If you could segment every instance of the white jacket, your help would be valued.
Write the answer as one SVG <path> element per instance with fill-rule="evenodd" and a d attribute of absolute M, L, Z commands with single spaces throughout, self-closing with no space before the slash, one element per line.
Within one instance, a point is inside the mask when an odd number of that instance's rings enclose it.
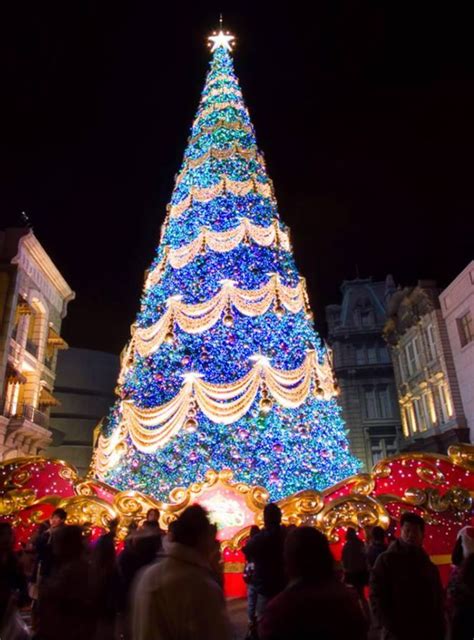
<path fill-rule="evenodd" d="M 224 598 L 221 588 L 213 576 L 209 565 L 203 557 L 191 548 L 177 543 L 167 545 L 165 553 L 158 562 L 146 568 L 138 578 L 133 595 L 133 605 L 132 636 L 133 640 L 230 640 L 232 636 Z"/>

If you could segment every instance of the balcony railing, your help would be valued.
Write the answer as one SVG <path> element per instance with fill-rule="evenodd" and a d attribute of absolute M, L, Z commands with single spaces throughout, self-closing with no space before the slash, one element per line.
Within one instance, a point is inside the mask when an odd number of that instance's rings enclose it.
<path fill-rule="evenodd" d="M 25 419 L 42 427 L 47 428 L 49 421 L 48 416 L 34 407 L 25 404 L 20 407 L 16 413 L 12 413 L 6 410 L 4 411 L 4 415 L 11 418 L 16 419 Z"/>

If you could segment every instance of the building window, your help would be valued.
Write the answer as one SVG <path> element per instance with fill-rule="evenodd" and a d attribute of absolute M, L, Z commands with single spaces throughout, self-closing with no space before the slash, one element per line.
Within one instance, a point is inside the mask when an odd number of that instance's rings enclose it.
<path fill-rule="evenodd" d="M 409 375 L 407 363 L 406 353 L 405 351 L 401 351 L 398 355 L 399 370 L 402 383 L 403 382 L 404 382 L 408 379 Z"/>
<path fill-rule="evenodd" d="M 369 419 L 375 419 L 379 417 L 378 414 L 377 402 L 376 398 L 375 389 L 371 388 L 372 389 L 365 389 L 364 394 L 365 399 L 365 403 L 366 417 Z"/>
<path fill-rule="evenodd" d="M 408 371 L 409 375 L 412 376 L 418 371 L 420 366 L 419 362 L 419 358 L 418 339 L 414 338 L 406 347 L 406 351 Z"/>
<path fill-rule="evenodd" d="M 457 319 L 457 324 L 461 347 L 463 347 L 470 342 L 474 340 L 474 328 L 472 316 L 470 310 L 461 317 Z"/>
<path fill-rule="evenodd" d="M 368 363 L 372 364 L 377 362 L 377 351 L 376 347 L 370 347 L 367 349 Z"/>
<path fill-rule="evenodd" d="M 421 432 L 425 432 L 428 428 L 427 415 L 426 415 L 423 401 L 420 397 L 419 399 L 414 399 L 414 406 L 417 428 L 417 430 Z"/>
<path fill-rule="evenodd" d="M 389 418 L 393 417 L 392 405 L 389 388 L 387 387 L 382 387 L 378 389 L 378 398 L 380 410 L 380 418 Z"/>
<path fill-rule="evenodd" d="M 357 347 L 356 350 L 356 364 L 358 365 L 362 365 L 366 364 L 366 358 L 365 351 L 364 347 Z"/>
<path fill-rule="evenodd" d="M 429 361 L 433 361 L 437 356 L 437 352 L 436 341 L 435 337 L 434 328 L 431 323 L 427 328 L 427 339 L 428 353 Z"/>
<path fill-rule="evenodd" d="M 390 361 L 390 357 L 388 351 L 388 349 L 384 346 L 382 346 L 378 348 L 378 352 L 379 360 L 381 363 L 389 363 Z"/>
<path fill-rule="evenodd" d="M 448 422 L 451 419 L 453 412 L 450 394 L 447 385 L 440 385 L 438 388 L 438 392 L 442 413 L 444 423 Z"/>
<path fill-rule="evenodd" d="M 389 388 L 386 386 L 381 386 L 379 387 L 367 387 L 364 391 L 365 409 L 366 419 L 385 419 L 393 417 L 393 410 Z"/>
<path fill-rule="evenodd" d="M 366 309 L 368 308 L 360 310 L 360 314 L 361 326 L 365 328 L 373 327 L 374 323 L 374 317 L 372 309 Z"/>
<path fill-rule="evenodd" d="M 427 428 L 431 428 L 433 424 L 432 415 L 430 409 L 430 399 L 428 393 L 426 393 L 421 397 L 423 410 L 426 426 L 427 424 Z"/>

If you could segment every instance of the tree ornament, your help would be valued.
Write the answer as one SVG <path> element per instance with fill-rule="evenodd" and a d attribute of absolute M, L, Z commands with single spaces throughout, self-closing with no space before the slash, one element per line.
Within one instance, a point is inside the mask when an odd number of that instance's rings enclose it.
<path fill-rule="evenodd" d="M 230 328 L 234 326 L 234 318 L 231 312 L 227 311 L 223 318 L 223 323 L 225 327 Z"/>
<path fill-rule="evenodd" d="M 185 422 L 183 428 L 186 433 L 190 434 L 195 433 L 198 427 L 198 422 L 196 418 L 194 417 L 188 417 Z"/>
<path fill-rule="evenodd" d="M 166 344 L 171 345 L 174 343 L 175 337 L 172 328 L 165 334 L 163 341 Z"/>
<path fill-rule="evenodd" d="M 283 317 L 285 313 L 285 309 L 284 308 L 278 300 L 275 305 L 274 310 L 275 315 L 279 318 L 281 318 Z"/>
<path fill-rule="evenodd" d="M 273 402 L 270 398 L 266 397 L 262 397 L 259 403 L 259 405 L 260 411 L 262 415 L 267 415 L 271 410 L 273 406 Z"/>

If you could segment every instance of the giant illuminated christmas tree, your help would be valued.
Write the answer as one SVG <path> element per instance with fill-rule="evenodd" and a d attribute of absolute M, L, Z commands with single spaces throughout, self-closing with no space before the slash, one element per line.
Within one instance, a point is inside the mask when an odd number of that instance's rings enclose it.
<path fill-rule="evenodd" d="M 165 500 L 172 488 L 203 479 L 206 470 L 230 468 L 236 480 L 265 486 L 274 500 L 307 488 L 322 489 L 357 471 L 359 465 L 349 452 L 328 355 L 314 329 L 304 281 L 294 265 L 288 231 L 279 218 L 275 196 L 234 71 L 229 49 L 233 38 L 221 32 L 211 39 L 213 54 L 205 86 L 163 227 L 156 257 L 146 277 L 140 312 L 132 329 L 132 337 L 124 353 L 118 387 L 119 399 L 101 429 L 92 465 L 96 476 L 121 489 L 134 488 Z"/>

